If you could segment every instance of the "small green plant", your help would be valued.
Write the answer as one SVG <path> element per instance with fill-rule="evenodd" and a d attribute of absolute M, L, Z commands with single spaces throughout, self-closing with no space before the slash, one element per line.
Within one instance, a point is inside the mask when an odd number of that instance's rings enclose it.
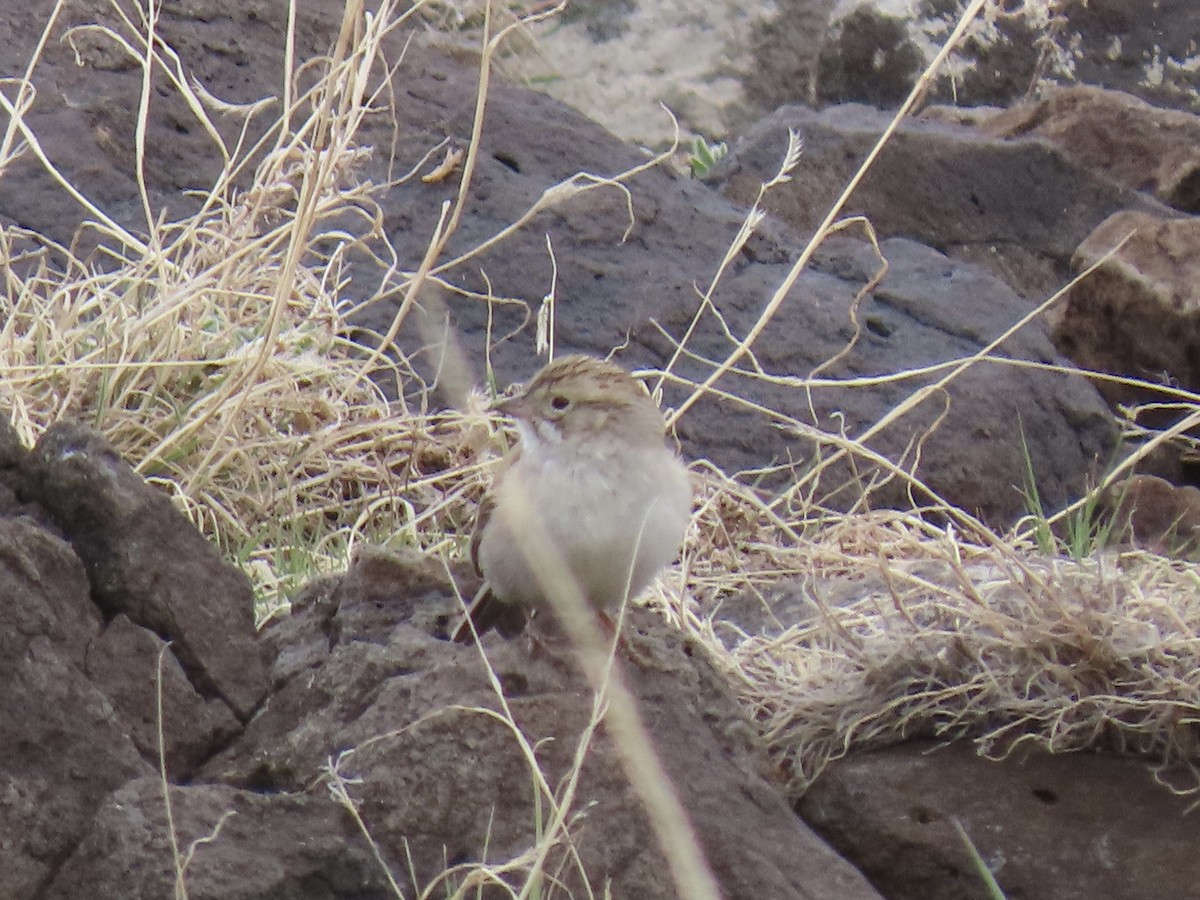
<path fill-rule="evenodd" d="M 1101 491 L 1093 487 L 1087 491 L 1081 504 L 1062 519 L 1061 538 L 1055 533 L 1051 519 L 1046 512 L 1037 484 L 1030 454 L 1022 427 L 1020 433 L 1024 484 L 1021 490 L 1028 517 L 1033 522 L 1033 535 L 1040 552 L 1051 556 L 1065 553 L 1075 560 L 1081 560 L 1108 544 L 1117 525 L 1116 517 L 1103 515 L 1101 508 Z M 1114 451 L 1105 468 L 1105 472 L 1111 471 L 1116 464 L 1119 446 Z M 1102 476 L 1098 483 L 1103 484 L 1105 480 Z"/>
<path fill-rule="evenodd" d="M 1028 518 L 1032 521 L 1034 539 L 1040 551 L 1046 556 L 1057 555 L 1057 542 L 1048 519 L 1038 488 L 1027 443 L 1022 428 L 1020 432 L 1023 467 L 1023 485 L 1021 492 Z"/>
<path fill-rule="evenodd" d="M 1068 553 L 1076 560 L 1081 559 L 1100 547 L 1107 546 L 1117 525 L 1117 517 L 1103 515 L 1099 508 L 1101 492 L 1095 488 L 1087 492 L 1081 507 L 1065 519 L 1065 536 L 1063 542 Z M 1120 508 L 1119 499 L 1114 508 Z"/>
<path fill-rule="evenodd" d="M 728 154 L 728 146 L 723 142 L 708 144 L 703 138 L 697 137 L 694 141 L 688 159 L 692 178 L 702 179 L 710 175 L 712 170 L 717 163 Z"/>

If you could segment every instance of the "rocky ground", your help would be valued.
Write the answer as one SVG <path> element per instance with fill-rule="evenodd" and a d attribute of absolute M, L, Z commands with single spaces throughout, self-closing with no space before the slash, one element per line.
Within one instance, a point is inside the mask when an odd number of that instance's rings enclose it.
<path fill-rule="evenodd" d="M 496 706 L 476 651 L 443 640 L 455 602 L 450 581 L 426 562 L 365 554 L 344 577 L 312 585 L 290 617 L 256 634 L 248 584 L 96 435 L 64 425 L 26 451 L 11 433 L 0 439 L 4 542 L 0 722 L 0 895 L 15 898 L 165 897 L 176 885 L 160 768 L 156 683 L 160 666 L 166 714 L 162 743 L 174 826 L 184 848 L 200 836 L 186 881 L 192 898 L 393 896 L 364 831 L 326 789 L 337 756 L 360 814 L 388 866 L 423 884 L 448 865 L 510 858 L 532 839 L 530 775 L 503 728 L 475 709 Z M 1008 42 L 971 44 L 976 66 L 957 75 L 958 107 L 930 105 L 903 126 L 845 211 L 870 216 L 879 252 L 854 228 L 824 243 L 753 350 L 766 373 L 831 379 L 802 398 L 784 382 L 732 375 L 723 386 L 804 425 L 785 428 L 739 404 L 707 397 L 678 423 L 685 453 L 733 471 L 813 459 L 824 433 L 864 434 L 878 453 L 910 466 L 934 495 L 1002 528 L 1021 514 L 1026 453 L 1048 508 L 1079 497 L 1114 450 L 1124 404 L 1156 399 L 1153 384 L 1196 391 L 1197 133 L 1193 4 L 1161 2 L 1148 17 L 1119 0 L 1068 3 L 1054 39 L 1070 54 L 1030 54 L 1026 19 Z M 694 286 L 709 284 L 760 184 L 778 170 L 791 128 L 805 143 L 791 182 L 769 195 L 767 224 L 734 256 L 688 344 L 699 357 L 721 358 L 751 326 L 841 186 L 887 123 L 890 106 L 924 59 L 929 26 L 849 10 L 825 31 L 826 6 L 795 2 L 752 17 L 733 4 L 707 4 L 693 15 L 661 5 L 681 33 L 645 35 L 640 3 L 582 5 L 540 36 L 545 66 L 578 65 L 558 78 L 563 92 L 594 68 L 580 64 L 589 43 L 610 59 L 632 46 L 692 48 L 691 84 L 663 86 L 693 131 L 729 138 L 733 152 L 701 183 L 659 166 L 631 178 L 633 232 L 621 192 L 594 190 L 540 215 L 535 225 L 444 276 L 456 287 L 517 301 L 496 314 L 466 295 L 443 299 L 458 342 L 480 372 L 488 335 L 519 331 L 489 356 L 503 381 L 522 378 L 538 367 L 524 313 L 538 307 L 552 280 L 547 233 L 557 258 L 557 349 L 620 353 L 626 365 L 662 365 L 701 307 Z M 999 765 L 955 747 L 903 744 L 836 763 L 803 797 L 786 794 L 723 679 L 684 639 L 646 618 L 637 622 L 645 654 L 630 676 L 727 897 L 977 897 L 977 882 L 948 822 L 963 819 L 1012 897 L 1188 897 L 1197 879 L 1189 803 L 1153 783 L 1147 758 L 1018 755 Z M 33 79 L 39 93 L 25 120 L 54 165 L 118 223 L 136 230 L 143 214 L 133 170 L 140 68 L 95 30 L 60 40 L 68 24 L 113 20 L 105 3 L 69 3 Z M 497 83 L 490 98 L 473 199 L 446 256 L 478 246 L 576 171 L 615 175 L 647 157 L 582 114 L 514 83 Z M 158 27 L 208 93 L 232 104 L 278 93 L 285 26 L 278 3 L 213 3 L 163 11 Z M 367 175 L 406 170 L 443 137 L 465 147 L 476 97 L 477 60 L 431 37 L 414 41 L 396 75 L 395 122 L 368 122 L 361 139 L 379 149 Z M 625 897 L 672 897 L 659 854 L 602 734 L 584 771 L 581 866 L 560 852 L 564 884 L 581 895 L 580 871 Z M 530 739 L 554 737 L 542 761 L 552 780 L 566 770 L 591 703 L 579 678 L 514 644 L 491 643 L 492 661 Z M 181 214 L 195 205 L 183 192 L 213 179 L 220 165 L 177 90 L 154 94 L 144 183 L 153 206 Z M 1168 552 L 1194 553 L 1193 452 L 1168 446 L 1147 461 L 1134 494 L 1137 539 Z M 43 163 L 28 153 L 0 172 L 0 220 L 67 245 L 85 214 Z M 386 194 L 383 225 L 407 267 L 414 267 L 453 184 L 412 180 Z M 43 0 L 4 12 L 3 72 L 22 72 L 54 4 Z M 335 38 L 341 4 L 315 0 L 299 6 L 297 57 L 324 53 Z M 998 342 L 998 357 L 935 389 L 937 372 L 852 390 L 841 382 L 966 359 Z M 813 489 L 827 506 L 851 508 L 879 472 L 833 466 Z M 1005 333 L 1076 272 L 1099 265 L 1045 320 Z M 1066 358 L 1149 384 L 1101 383 L 1046 368 Z M 895 479 L 873 487 L 873 504 L 929 503 Z M 621 63 L 595 82 L 661 100 Z M 1158 406 L 1138 421 L 1187 431 L 1186 411 Z M 1072 60 L 1079 84 L 1025 93 Z M 396 310 L 377 303 L 358 324 L 384 330 Z M 662 136 L 615 118 L 605 123 L 647 144 Z M 702 358 L 684 358 L 676 372 L 700 380 L 710 369 Z M 779 50 L 793 27 L 806 36 L 794 58 Z M 400 336 L 417 359 L 430 330 Z M 759 482 L 768 491 L 796 476 L 782 468 Z M 911 396 L 908 414 L 873 427 Z"/>
<path fill-rule="evenodd" d="M 698 135 L 712 141 L 738 137 L 748 126 L 781 105 L 859 102 L 886 108 L 898 105 L 949 33 L 965 3 L 922 3 L 911 0 L 781 0 L 771 3 L 731 0 L 694 4 L 673 0 L 653 3 L 630 0 L 572 0 L 566 14 L 531 27 L 532 45 L 518 51 L 514 67 L 547 93 L 575 107 L 625 139 L 657 148 L 672 140 L 673 126 L 660 107 L 665 104 L 679 119 L 685 136 Z M 1086 83 L 1121 91 L 1167 108 L 1200 111 L 1200 85 L 1194 36 L 1200 28 L 1200 14 L 1188 0 L 1165 0 L 1148 8 L 1134 0 L 1027 0 L 1003 5 L 1009 14 L 983 18 L 935 81 L 930 99 L 966 107 L 1012 104 L 1048 84 Z"/>

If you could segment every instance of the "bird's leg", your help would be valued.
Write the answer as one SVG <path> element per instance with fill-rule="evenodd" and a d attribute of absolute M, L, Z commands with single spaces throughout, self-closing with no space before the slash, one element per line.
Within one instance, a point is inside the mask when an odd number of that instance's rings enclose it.
<path fill-rule="evenodd" d="M 543 658 L 556 665 L 564 664 L 569 648 L 569 642 L 559 629 L 551 616 L 534 610 L 530 615 L 524 633 L 527 651 L 531 659 Z"/>
<path fill-rule="evenodd" d="M 631 640 L 627 628 L 621 628 L 623 617 L 614 618 L 605 611 L 599 611 L 598 616 L 601 629 L 605 634 L 607 645 L 611 647 L 615 646 L 614 652 L 624 657 L 630 662 L 643 669 L 654 667 L 652 656 L 640 649 L 635 641 Z"/>

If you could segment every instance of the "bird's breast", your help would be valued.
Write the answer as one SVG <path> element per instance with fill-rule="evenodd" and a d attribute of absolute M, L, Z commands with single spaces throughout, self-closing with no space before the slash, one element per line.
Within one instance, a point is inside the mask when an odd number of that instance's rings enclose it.
<path fill-rule="evenodd" d="M 661 446 L 615 449 L 602 446 L 565 448 L 569 453 L 544 445 L 530 454 L 526 448 L 495 489 L 497 509 L 481 539 L 479 559 L 484 574 L 502 599 L 539 607 L 547 602 L 536 570 L 541 555 L 557 553 L 591 606 L 609 609 L 643 588 L 675 556 L 690 517 L 691 493 L 689 478 L 680 460 Z"/>

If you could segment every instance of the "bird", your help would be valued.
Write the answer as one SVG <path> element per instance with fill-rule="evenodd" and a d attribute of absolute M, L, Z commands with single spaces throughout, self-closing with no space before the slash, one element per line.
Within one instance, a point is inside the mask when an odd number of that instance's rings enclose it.
<path fill-rule="evenodd" d="M 663 415 L 643 385 L 617 363 L 585 355 L 571 355 L 549 362 L 514 396 L 492 407 L 515 420 L 519 445 L 502 460 L 489 492 L 481 502 L 470 546 L 471 559 L 484 584 L 452 638 L 463 644 L 492 627 L 508 638 L 520 632 L 530 611 L 554 611 L 555 589 L 546 590 L 547 572 L 567 572 L 589 609 L 605 617 L 643 589 L 677 555 L 690 519 L 693 495 L 688 469 L 668 443 Z"/>

